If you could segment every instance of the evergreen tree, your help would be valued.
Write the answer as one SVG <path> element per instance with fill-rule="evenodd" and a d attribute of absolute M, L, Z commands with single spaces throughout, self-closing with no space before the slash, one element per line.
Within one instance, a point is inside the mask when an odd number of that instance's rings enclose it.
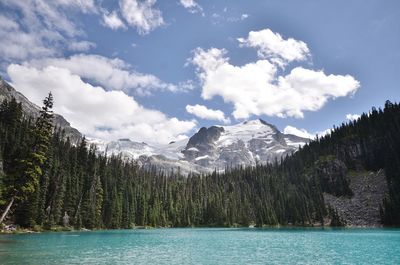
<path fill-rule="evenodd" d="M 53 103 L 53 98 L 50 92 L 43 102 L 43 106 L 33 128 L 31 148 L 28 157 L 20 160 L 19 161 L 18 169 L 16 173 L 20 176 L 15 176 L 14 184 L 10 202 L 0 219 L 0 223 L 3 221 L 14 201 L 17 200 L 21 205 L 19 212 L 21 224 L 31 226 L 35 224 L 36 215 L 37 213 L 38 197 L 40 193 L 39 186 L 40 179 L 44 176 L 43 167 L 47 159 L 48 151 L 52 134 L 52 121 L 53 115 L 52 111 Z M 18 116 L 14 110 L 14 116 Z M 13 111 L 12 106 L 9 111 Z"/>
<path fill-rule="evenodd" d="M 38 224 L 48 226 L 63 225 L 63 217 L 68 216 L 68 225 L 90 228 L 129 228 L 135 225 L 144 226 L 246 226 L 252 224 L 259 226 L 280 224 L 307 225 L 318 222 L 322 224 L 325 217 L 330 217 L 333 225 L 344 224 L 336 209 L 326 209 L 323 193 L 328 192 L 335 195 L 353 196 L 344 171 L 333 179 L 323 176 L 332 165 L 353 170 L 385 170 L 388 186 L 388 193 L 379 210 L 385 225 L 400 225 L 400 104 L 386 102 L 384 110 L 374 108 L 369 114 L 363 114 L 360 119 L 335 127 L 331 134 L 319 138 L 311 142 L 292 155 L 270 164 L 227 169 L 224 173 L 213 172 L 209 174 L 182 176 L 177 172 L 164 173 L 155 167 L 143 168 L 133 161 L 115 155 L 108 157 L 98 154 L 95 148 L 88 146 L 84 137 L 78 145 L 72 145 L 60 130 L 52 130 L 52 98 L 51 93 L 46 99 L 39 116 L 35 122 L 22 115 L 22 107 L 15 100 L 4 101 L 0 105 L 0 156 L 4 169 L 0 184 L 0 201 L 3 212 L 3 220 L 7 214 L 14 223 L 26 226 Z"/>

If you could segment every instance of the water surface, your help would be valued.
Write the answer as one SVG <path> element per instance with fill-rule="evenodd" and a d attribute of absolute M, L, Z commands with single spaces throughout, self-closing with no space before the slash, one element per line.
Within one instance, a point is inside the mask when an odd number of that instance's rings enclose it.
<path fill-rule="evenodd" d="M 188 229 L 119 230 L 86 232 L 47 233 L 35 234 L 0 235 L 0 264 L 96 264 L 273 264 L 400 264 L 400 229 L 324 229 L 320 228 L 262 229 L 239 229 L 195 228 Z"/>

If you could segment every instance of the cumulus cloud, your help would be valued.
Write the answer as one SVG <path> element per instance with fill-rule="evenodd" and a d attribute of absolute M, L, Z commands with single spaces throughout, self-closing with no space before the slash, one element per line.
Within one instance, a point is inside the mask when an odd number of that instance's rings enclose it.
<path fill-rule="evenodd" d="M 279 92 L 285 91 L 281 96 L 286 96 L 290 103 L 295 105 L 294 107 L 286 106 L 285 114 L 282 115 L 297 117 L 303 117 L 303 110 L 316 111 L 326 104 L 329 99 L 334 99 L 338 97 L 342 97 L 354 94 L 359 87 L 359 82 L 349 75 L 327 75 L 322 71 L 317 71 L 296 67 L 291 71 L 289 75 L 278 77 Z"/>
<path fill-rule="evenodd" d="M 130 138 L 136 141 L 145 141 L 151 143 L 166 143 L 186 137 L 186 133 L 190 132 L 196 125 L 195 121 L 184 121 L 168 117 L 160 111 L 145 108 L 136 102 L 134 98 L 121 91 L 107 91 L 99 86 L 94 86 L 85 82 L 77 75 L 67 69 L 54 66 L 48 66 L 42 69 L 18 64 L 11 64 L 7 70 L 9 76 L 16 89 L 21 92 L 31 101 L 40 105 L 44 97 L 51 91 L 55 98 L 54 111 L 64 116 L 71 124 L 87 136 L 109 140 L 121 138 Z"/>
<path fill-rule="evenodd" d="M 230 64 L 226 49 L 211 48 L 207 50 L 198 48 L 193 51 L 193 57 L 189 60 L 195 67 L 202 86 L 202 91 L 201 95 L 203 99 L 209 100 L 216 96 L 222 97 L 225 102 L 233 104 L 234 108 L 233 116 L 237 119 L 247 118 L 251 115 L 261 115 L 303 118 L 305 111 L 316 111 L 323 107 L 329 100 L 354 94 L 359 87 L 359 82 L 353 77 L 349 75 L 340 75 L 326 74 L 321 70 L 311 70 L 300 67 L 293 68 L 288 74 L 281 74 L 277 68 L 281 65 L 272 59 L 276 58 L 287 61 L 302 60 L 308 55 L 308 46 L 301 44 L 297 45 L 295 39 L 283 40 L 278 34 L 274 34 L 276 40 L 272 42 L 278 46 L 270 45 L 271 49 L 267 44 L 262 50 L 262 57 L 275 57 L 271 58 L 264 58 L 239 66 Z M 290 51 L 293 47 L 298 47 L 297 52 Z"/>
<path fill-rule="evenodd" d="M 126 92 L 132 92 L 139 95 L 148 95 L 157 90 L 165 90 L 173 92 L 181 91 L 185 89 L 184 87 L 178 86 L 161 81 L 160 79 L 153 75 L 140 73 L 132 69 L 132 66 L 122 60 L 117 58 L 111 59 L 100 55 L 84 54 L 80 54 L 65 58 L 50 58 L 38 60 L 33 60 L 26 65 L 32 65 L 39 68 L 44 68 L 48 66 L 54 66 L 67 69 L 73 74 L 79 75 L 80 77 L 88 79 L 104 87 L 108 90 L 122 90 Z"/>
<path fill-rule="evenodd" d="M 258 52 L 259 58 L 266 58 L 271 60 L 269 61 L 276 63 L 281 66 L 283 66 L 287 63 L 294 61 L 303 61 L 309 56 L 310 52 L 308 48 L 307 44 L 302 41 L 296 40 L 292 38 L 284 39 L 279 33 L 275 33 L 268 29 L 264 29 L 259 31 L 250 31 L 247 38 L 237 38 L 241 46 L 256 48 Z"/>
<path fill-rule="evenodd" d="M 114 30 L 121 29 L 125 29 L 127 28 L 123 21 L 121 20 L 116 11 L 114 11 L 108 14 L 103 13 L 103 25 L 110 28 Z"/>
<path fill-rule="evenodd" d="M 350 121 L 359 119 L 361 116 L 357 114 L 347 114 L 346 117 L 347 120 L 351 120 Z"/>
<path fill-rule="evenodd" d="M 298 136 L 303 138 L 314 139 L 315 135 L 313 134 L 308 133 L 307 130 L 303 129 L 299 129 L 295 127 L 289 125 L 284 128 L 284 134 L 290 134 Z"/>
<path fill-rule="evenodd" d="M 164 21 L 160 10 L 154 7 L 156 0 L 146 0 L 142 1 L 134 0 L 120 0 L 119 3 L 121 12 L 123 17 L 129 25 L 136 28 L 139 34 L 143 35 L 147 34 L 151 31 L 160 26 L 164 25 Z"/>
<path fill-rule="evenodd" d="M 216 110 L 210 109 L 205 106 L 197 104 L 195 105 L 188 105 L 186 106 L 186 110 L 187 112 L 196 116 L 203 119 L 213 120 L 217 120 L 222 122 L 226 124 L 230 123 L 230 119 L 225 117 L 225 114 L 220 110 Z"/>
<path fill-rule="evenodd" d="M 284 133 L 286 134 L 290 134 L 298 136 L 303 138 L 314 139 L 315 139 L 318 134 L 318 137 L 322 137 L 326 135 L 331 133 L 331 129 L 320 131 L 313 133 L 313 134 L 304 129 L 300 129 L 289 125 L 284 128 Z"/>

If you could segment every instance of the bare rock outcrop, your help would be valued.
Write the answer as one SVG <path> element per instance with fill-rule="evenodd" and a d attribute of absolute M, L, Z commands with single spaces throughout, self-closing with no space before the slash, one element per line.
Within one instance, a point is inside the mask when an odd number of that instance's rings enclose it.
<path fill-rule="evenodd" d="M 336 210 L 341 219 L 343 219 L 348 226 L 375 227 L 382 226 L 381 222 L 380 209 L 388 189 L 387 184 L 386 177 L 383 170 L 376 172 L 352 172 L 348 175 L 350 182 L 350 188 L 353 193 L 353 197 L 345 196 L 336 196 L 327 192 L 323 193 L 326 206 Z"/>

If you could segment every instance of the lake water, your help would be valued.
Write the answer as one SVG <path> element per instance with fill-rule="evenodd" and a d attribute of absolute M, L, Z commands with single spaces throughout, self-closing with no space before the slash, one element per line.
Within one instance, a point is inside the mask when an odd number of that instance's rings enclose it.
<path fill-rule="evenodd" d="M 86 232 L 49 233 L 9 235 L 0 235 L 0 264 L 4 265 L 9 264 L 110 264 L 285 264 L 400 264 L 400 229 L 324 229 L 320 228 L 262 229 L 244 229 L 190 228 L 184 229 L 119 230 Z"/>

